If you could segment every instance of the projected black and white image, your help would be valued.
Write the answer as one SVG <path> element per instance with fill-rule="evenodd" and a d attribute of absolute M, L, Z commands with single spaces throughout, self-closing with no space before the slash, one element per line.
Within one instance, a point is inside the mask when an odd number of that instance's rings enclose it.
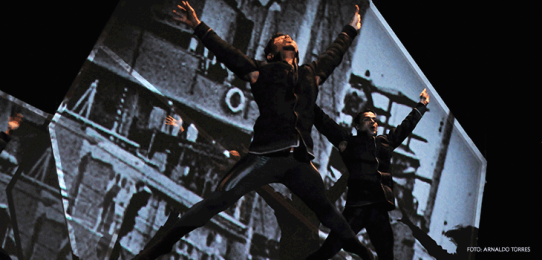
<path fill-rule="evenodd" d="M 50 191 L 51 200 L 41 206 L 30 205 L 24 206 L 44 213 L 33 213 L 34 230 L 13 231 L 12 223 L 3 228 L 3 243 L 21 244 L 25 259 L 41 246 L 39 240 L 42 230 L 55 230 L 55 245 L 43 245 L 52 252 L 61 252 L 49 259 L 131 259 L 163 235 L 198 202 L 211 196 L 230 169 L 249 155 L 256 123 L 262 106 L 254 95 L 254 85 L 233 72 L 207 48 L 191 27 L 175 18 L 180 1 L 162 0 L 121 1 L 56 114 L 36 123 L 48 144 L 27 140 L 39 154 L 21 175 L 41 169 L 41 176 L 54 176 L 50 189 L 40 188 L 40 192 Z M 358 149 L 372 149 L 373 176 L 384 169 L 390 173 L 369 181 L 383 188 L 372 190 L 363 185 L 352 186 L 353 165 L 341 151 L 357 151 L 353 142 L 342 148 L 338 139 L 316 124 L 309 135 L 314 143 L 312 164 L 325 184 L 326 195 L 339 212 L 354 209 L 356 216 L 365 216 L 370 211 L 379 213 L 359 227 L 357 238 L 379 259 L 385 259 L 385 252 L 394 254 L 395 259 L 431 259 L 441 253 L 456 252 L 456 248 L 475 245 L 485 174 L 486 162 L 372 3 L 367 10 L 363 9 L 361 27 L 334 69 L 319 86 L 316 104 L 343 136 L 358 135 L 356 114 L 372 108 L 370 122 L 377 124 L 374 147 Z M 257 188 L 211 219 L 208 223 L 184 236 L 161 259 L 304 259 L 319 248 L 331 232 L 303 202 L 284 185 L 273 183 Z M 199 19 L 221 38 L 248 57 L 264 61 L 267 42 L 277 31 L 289 35 L 297 44 L 299 66 L 317 60 L 338 37 L 364 1 L 344 0 L 293 1 L 287 0 L 207 0 L 188 2 Z M 2 154 L 2 175 L 4 186 L 21 166 L 13 138 Z M 405 117 L 410 127 L 393 147 L 389 161 L 380 161 L 383 148 L 375 141 L 382 135 L 394 136 L 395 129 L 405 129 Z M 367 201 L 345 207 L 348 193 L 351 200 L 359 187 L 370 194 L 387 191 L 386 202 Z M 389 224 L 388 236 L 376 236 L 369 231 L 377 223 Z M 358 256 L 340 249 L 331 259 L 362 259 Z M 13 109 L 6 107 L 0 127 L 6 128 Z M 426 93 L 429 103 L 420 105 L 420 93 Z M 22 176 L 12 193 L 28 179 Z M 458 237 L 456 229 L 465 230 L 466 237 Z M 10 218 L 7 196 L 3 208 Z M 37 120 L 24 114 L 23 122 Z M 428 239 L 434 241 L 436 247 L 423 243 Z M 43 185 L 29 179 L 28 185 Z M 17 241 L 15 233 L 20 233 L 22 243 Z M 309 185 L 301 179 L 299 186 Z"/>
<path fill-rule="evenodd" d="M 0 91 L 0 126 L 3 143 L 0 152 L 0 241 L 3 250 L 13 259 L 72 259 L 71 248 L 62 201 L 56 168 L 52 150 L 48 126 L 52 116 L 41 111 Z"/>

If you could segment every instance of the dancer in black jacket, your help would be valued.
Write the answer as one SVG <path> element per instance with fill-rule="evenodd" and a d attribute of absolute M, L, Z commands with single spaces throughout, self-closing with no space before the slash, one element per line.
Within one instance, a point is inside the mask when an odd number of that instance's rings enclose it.
<path fill-rule="evenodd" d="M 391 157 L 394 149 L 398 147 L 412 132 L 427 109 L 426 106 L 430 100 L 425 88 L 420 95 L 420 101 L 416 106 L 397 128 L 393 129 L 387 134 L 376 136 L 378 126 L 375 111 L 367 110 L 360 113 L 353 120 L 358 135 L 353 136 L 350 131 L 340 126 L 335 122 L 318 107 L 315 107 L 315 127 L 335 146 L 339 149 L 342 158 L 349 172 L 347 199 L 343 213 L 353 231 L 357 233 L 365 227 L 380 260 L 393 259 L 393 235 L 387 211 L 395 209 L 395 201 L 393 193 L 393 181 L 390 172 Z M 310 255 L 308 259 L 329 259 L 339 252 L 343 246 L 338 234 L 332 231 L 320 249 Z"/>
<path fill-rule="evenodd" d="M 153 259 L 170 251 L 172 247 L 181 237 L 206 223 L 214 216 L 234 204 L 240 197 L 257 188 L 269 183 L 282 183 L 306 203 L 308 207 L 315 212 L 321 223 L 335 232 L 343 243 L 345 250 L 356 254 L 365 259 L 372 259 L 372 253 L 358 240 L 346 221 L 325 195 L 325 187 L 320 175 L 310 161 L 314 158 L 311 134 L 314 118 L 314 109 L 318 91 L 318 85 L 326 79 L 340 63 L 361 26 L 362 17 L 369 6 L 369 0 L 364 0 L 360 10 L 358 6 L 351 23 L 345 26 L 337 38 L 317 60 L 298 67 L 298 51 L 296 42 L 287 35 L 275 34 L 269 41 L 265 49 L 267 62 L 250 59 L 240 51 L 220 38 L 215 32 L 204 23 L 200 22 L 193 8 L 184 0 L 174 12 L 178 21 L 183 22 L 194 29 L 194 33 L 210 51 L 214 53 L 217 59 L 238 76 L 251 83 L 251 90 L 259 109 L 259 115 L 254 126 L 254 136 L 247 155 L 240 159 L 225 176 L 211 195 L 193 206 L 168 230 L 152 239 L 135 259 Z"/>

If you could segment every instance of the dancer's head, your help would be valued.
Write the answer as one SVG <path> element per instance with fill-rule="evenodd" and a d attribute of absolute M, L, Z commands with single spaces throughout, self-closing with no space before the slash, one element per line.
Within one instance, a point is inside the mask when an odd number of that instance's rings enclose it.
<path fill-rule="evenodd" d="M 265 58 L 266 56 L 267 61 L 274 61 L 280 58 L 279 54 L 280 55 L 284 55 L 284 53 L 289 51 L 294 52 L 297 64 L 299 61 L 298 49 L 297 44 L 289 35 L 281 33 L 275 33 L 269 40 L 264 50 Z"/>
<path fill-rule="evenodd" d="M 354 125 L 359 135 L 364 134 L 364 135 L 375 136 L 377 133 L 377 129 L 378 125 L 375 111 L 374 111 L 370 109 L 365 109 L 365 110 L 357 114 L 354 119 Z"/>

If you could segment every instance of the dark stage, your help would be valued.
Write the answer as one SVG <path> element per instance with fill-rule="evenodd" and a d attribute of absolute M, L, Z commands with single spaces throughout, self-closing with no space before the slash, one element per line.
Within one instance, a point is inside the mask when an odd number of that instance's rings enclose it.
<path fill-rule="evenodd" d="M 437 1 L 382 1 L 375 0 L 374 4 L 463 128 L 487 161 L 486 181 L 482 205 L 478 243 L 478 247 L 530 247 L 530 253 L 504 253 L 492 252 L 478 253 L 475 259 L 534 259 L 541 247 L 532 239 L 538 235 L 534 227 L 538 225 L 536 210 L 538 184 L 533 176 L 542 174 L 542 131 L 541 100 L 535 75 L 539 74 L 536 64 L 535 36 L 540 28 L 535 23 L 534 8 L 524 3 L 515 3 L 508 1 L 457 2 Z M 33 1 L 21 3 L 9 3 L 4 12 L 13 13 L 4 25 L 7 45 L 4 50 L 8 57 L 1 90 L 47 113 L 54 114 L 78 73 L 116 7 L 117 1 L 81 1 L 66 3 Z"/>

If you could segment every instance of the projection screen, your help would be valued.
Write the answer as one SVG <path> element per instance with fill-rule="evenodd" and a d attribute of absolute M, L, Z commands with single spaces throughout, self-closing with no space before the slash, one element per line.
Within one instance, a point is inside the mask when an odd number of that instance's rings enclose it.
<path fill-rule="evenodd" d="M 11 221 L 2 225 L 2 243 L 10 245 L 9 253 L 22 259 L 30 259 L 38 254 L 47 255 L 49 259 L 71 259 L 71 252 L 81 259 L 132 259 L 172 214 L 179 215 L 212 192 L 221 178 L 238 159 L 233 151 L 246 155 L 258 111 L 249 84 L 236 76 L 215 58 L 192 33 L 192 29 L 174 20 L 172 11 L 177 2 L 168 0 L 142 1 L 121 1 L 55 115 L 48 115 L 36 109 L 21 109 L 29 106 L 2 93 L 0 128 L 7 125 L 7 118 L 17 111 L 23 111 L 27 126 L 37 130 L 20 131 L 1 154 L 2 184 L 7 192 L 0 196 L 1 210 Z M 455 252 L 457 246 L 444 233 L 460 226 L 478 227 L 485 179 L 486 161 L 372 3 L 359 34 L 340 65 L 320 88 L 317 104 L 342 126 L 352 128 L 353 116 L 366 108 L 374 108 L 378 116 L 378 134 L 383 134 L 400 124 L 419 100 L 419 93 L 426 87 L 431 99 L 427 111 L 412 134 L 393 153 L 392 172 L 397 203 L 415 224 L 448 252 Z M 232 207 L 213 218 L 210 223 L 182 238 L 170 254 L 171 259 L 297 259 L 317 249 L 329 232 L 299 200 L 280 184 L 271 184 L 244 196 Z M 248 56 L 264 60 L 263 50 L 270 36 L 276 32 L 288 33 L 298 43 L 300 63 L 309 63 L 326 49 L 352 17 L 356 0 L 280 1 L 206 0 L 189 1 L 201 19 L 223 38 Z M 312 129 L 316 157 L 313 161 L 328 189 L 336 186 L 347 171 L 338 152 L 325 137 Z M 403 217 L 399 208 L 389 212 L 394 235 L 394 254 L 397 259 L 432 259 L 429 253 L 414 237 L 409 228 L 398 220 Z M 340 211 L 344 208 L 345 197 L 344 186 L 334 202 Z M 367 234 L 363 229 L 358 237 L 374 251 Z M 360 259 L 342 251 L 332 259 Z M 475 246 L 476 232 L 466 238 L 469 246 Z M 164 124 L 168 117 L 175 118 L 177 125 Z M 25 157 L 25 149 L 33 149 L 34 155 Z M 33 196 L 41 197 L 32 204 L 27 201 Z M 21 223 L 34 223 L 23 228 Z"/>

